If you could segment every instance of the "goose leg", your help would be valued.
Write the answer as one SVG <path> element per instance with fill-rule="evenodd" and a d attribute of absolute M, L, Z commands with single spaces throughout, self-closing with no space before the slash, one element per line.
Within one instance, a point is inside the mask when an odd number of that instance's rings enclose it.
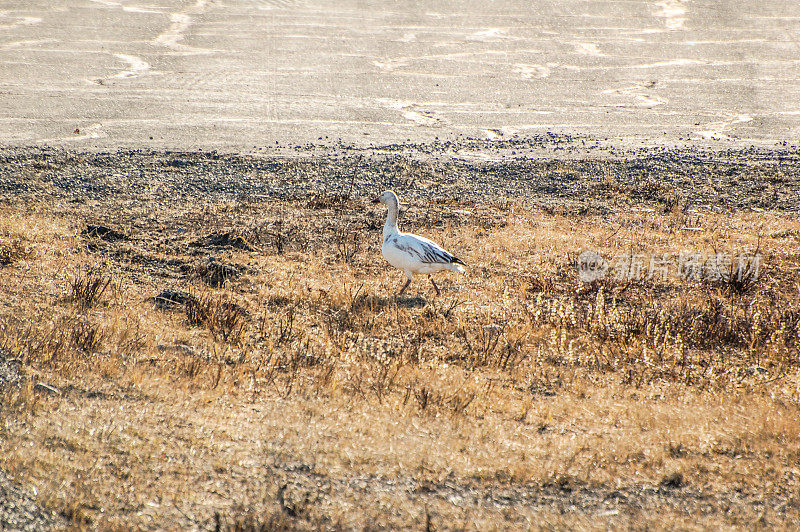
<path fill-rule="evenodd" d="M 404 286 L 401 289 L 397 295 L 402 295 L 406 289 L 407 289 L 411 282 L 411 279 L 408 279 Z"/>
<path fill-rule="evenodd" d="M 440 295 L 440 291 L 438 287 L 432 277 L 429 274 L 429 279 L 431 282 L 432 283 L 437 295 Z"/>

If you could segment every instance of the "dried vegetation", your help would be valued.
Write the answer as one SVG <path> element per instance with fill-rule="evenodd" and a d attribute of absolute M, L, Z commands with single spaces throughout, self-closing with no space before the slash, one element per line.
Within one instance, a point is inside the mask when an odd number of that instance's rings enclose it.
<path fill-rule="evenodd" d="M 380 259 L 378 229 L 385 213 L 351 197 L 316 195 L 312 199 L 162 207 L 153 218 L 107 242 L 84 230 L 97 209 L 3 206 L 0 246 L 0 349 L 20 362 L 26 381 L 1 389 L 0 468 L 38 488 L 39 502 L 81 527 L 197 527 L 237 530 L 289 528 L 542 526 L 580 528 L 603 522 L 610 526 L 661 527 L 669 518 L 678 526 L 791 526 L 798 523 L 800 475 L 800 343 L 799 221 L 781 214 L 686 212 L 677 200 L 660 211 L 570 214 L 505 201 L 479 205 L 428 204 L 407 214 L 405 227 L 444 242 L 471 265 L 466 277 L 444 276 L 439 298 L 421 277 L 404 297 L 393 296 L 403 280 Z M 714 280 L 668 278 L 579 282 L 576 255 L 587 248 L 609 258 L 621 253 L 758 252 L 763 256 L 758 276 L 734 270 Z M 111 205 L 102 213 L 106 224 L 129 228 L 131 219 Z M 47 383 L 56 393 L 37 391 L 36 383 Z M 613 181 L 598 183 L 614 193 Z"/>

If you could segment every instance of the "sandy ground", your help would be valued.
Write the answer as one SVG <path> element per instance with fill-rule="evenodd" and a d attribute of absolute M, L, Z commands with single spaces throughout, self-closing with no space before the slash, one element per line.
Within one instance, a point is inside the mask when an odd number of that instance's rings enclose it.
<path fill-rule="evenodd" d="M 798 138 L 800 131 L 800 32 L 797 25 L 800 6 L 792 0 L 760 1 L 545 1 L 391 2 L 344 0 L 256 0 L 245 2 L 213 0 L 21 0 L 2 3 L 0 23 L 0 145 L 55 144 L 77 148 L 138 147 L 254 151 L 279 144 L 350 144 L 361 146 L 454 139 L 461 135 L 486 139 L 553 132 L 588 135 L 615 145 L 708 144 L 726 147 L 732 143 L 769 145 Z"/>

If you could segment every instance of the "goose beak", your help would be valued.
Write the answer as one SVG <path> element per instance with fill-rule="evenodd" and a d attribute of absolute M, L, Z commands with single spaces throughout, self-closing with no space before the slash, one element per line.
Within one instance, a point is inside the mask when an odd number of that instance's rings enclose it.
<path fill-rule="evenodd" d="M 379 203 L 380 201 L 380 197 L 375 197 L 377 198 L 372 199 L 371 202 L 372 203 Z"/>

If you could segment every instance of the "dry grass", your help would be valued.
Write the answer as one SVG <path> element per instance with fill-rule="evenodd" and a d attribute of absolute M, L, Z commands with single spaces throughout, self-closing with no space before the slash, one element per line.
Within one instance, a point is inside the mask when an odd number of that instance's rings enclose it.
<path fill-rule="evenodd" d="M 120 241 L 88 244 L 79 221 L 95 212 L 3 208 L 0 248 L 10 258 L 0 270 L 0 347 L 22 361 L 27 384 L 5 390 L 0 408 L 0 468 L 37 487 L 40 502 L 82 527 L 217 527 L 225 529 L 408 527 L 459 528 L 526 527 L 562 528 L 627 527 L 791 527 L 798 524 L 800 475 L 800 306 L 798 220 L 764 214 L 693 214 L 690 232 L 683 209 L 606 216 L 571 216 L 526 209 L 516 204 L 476 205 L 457 218 L 443 216 L 453 204 L 408 211 L 404 226 L 446 243 L 470 265 L 466 277 L 442 276 L 440 298 L 421 277 L 401 299 L 394 296 L 404 280 L 381 262 L 378 235 L 383 212 L 351 199 L 318 196 L 306 201 L 202 206 L 157 212 L 158 223 Z M 734 275 L 710 281 L 668 279 L 577 281 L 577 254 L 590 248 L 609 258 L 622 253 L 761 252 L 759 278 Z M 154 304 L 152 297 L 173 286 L 193 296 L 168 308 Z M 247 247 L 207 235 L 238 234 Z M 125 228 L 130 213 L 105 216 Z M 39 381 L 57 387 L 59 395 L 35 389 Z M 215 256 L 215 262 L 198 262 L 197 254 Z"/>

